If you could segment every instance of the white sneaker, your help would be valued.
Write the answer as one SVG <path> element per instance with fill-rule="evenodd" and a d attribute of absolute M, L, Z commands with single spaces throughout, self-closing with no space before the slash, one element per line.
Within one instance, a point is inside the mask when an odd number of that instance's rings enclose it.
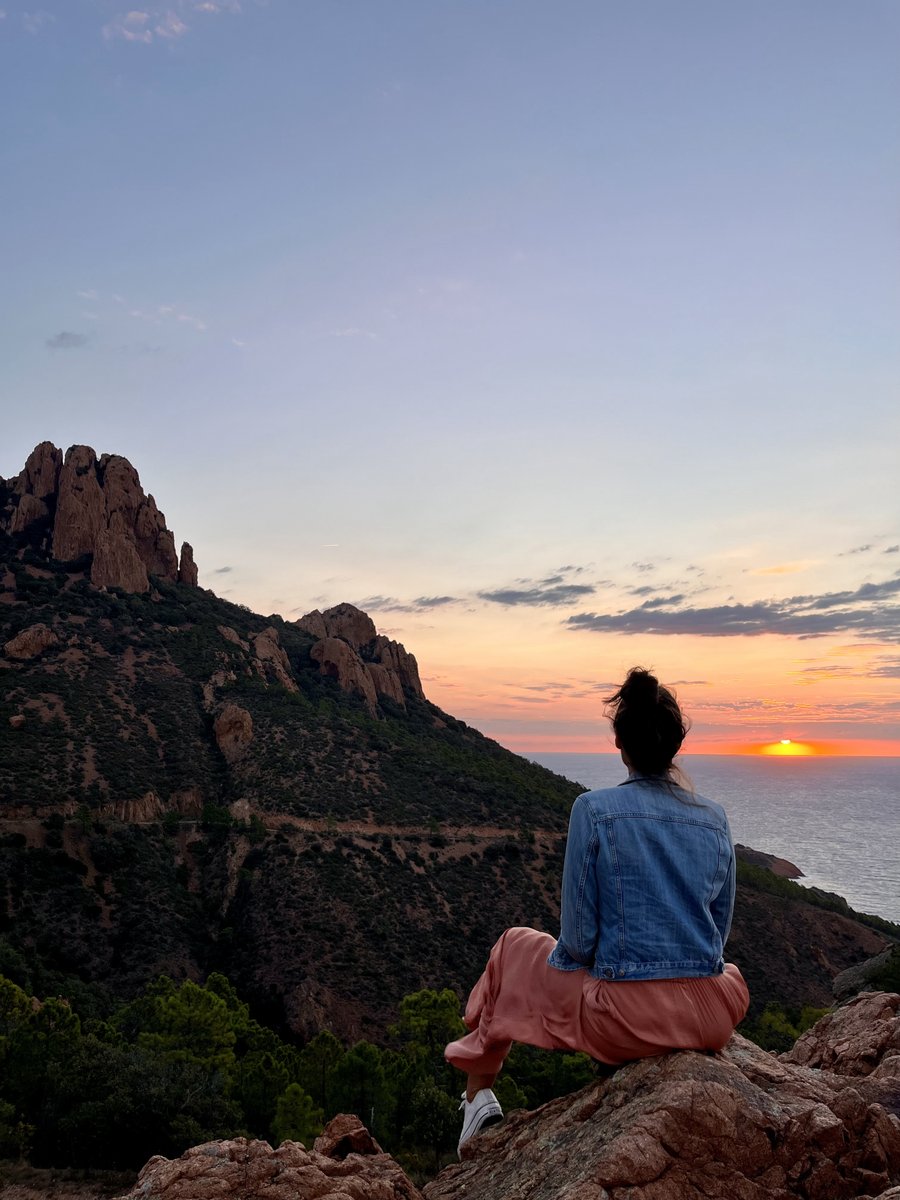
<path fill-rule="evenodd" d="M 458 1144 L 458 1150 L 468 1140 L 489 1126 L 497 1123 L 503 1119 L 503 1111 L 493 1091 L 489 1089 L 481 1089 L 471 1101 L 467 1100 L 465 1091 L 462 1095 L 462 1101 L 459 1107 L 463 1114 L 463 1125 Z"/>

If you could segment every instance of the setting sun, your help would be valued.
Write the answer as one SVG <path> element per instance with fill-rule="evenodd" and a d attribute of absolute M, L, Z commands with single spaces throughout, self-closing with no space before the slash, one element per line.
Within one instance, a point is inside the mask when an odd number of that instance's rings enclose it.
<path fill-rule="evenodd" d="M 756 748 L 756 752 L 761 755 L 790 756 L 810 756 L 820 753 L 819 748 L 812 743 L 797 741 L 788 738 L 784 738 L 777 742 L 763 744 Z"/>

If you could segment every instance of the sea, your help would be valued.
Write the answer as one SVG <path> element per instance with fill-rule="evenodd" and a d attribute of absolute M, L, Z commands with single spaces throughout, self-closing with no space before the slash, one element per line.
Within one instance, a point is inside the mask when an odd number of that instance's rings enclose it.
<path fill-rule="evenodd" d="M 900 757 L 810 757 L 684 756 L 679 761 L 699 793 L 722 804 L 728 814 L 734 841 L 789 860 L 804 873 L 798 883 L 840 894 L 857 912 L 872 913 L 900 924 Z M 626 777 L 619 755 L 553 752 L 525 754 L 530 759 L 590 789 L 613 786 Z"/>

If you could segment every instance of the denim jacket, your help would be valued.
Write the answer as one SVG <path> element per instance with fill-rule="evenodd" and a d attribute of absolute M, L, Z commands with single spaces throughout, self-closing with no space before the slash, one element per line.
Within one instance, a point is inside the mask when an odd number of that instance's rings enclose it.
<path fill-rule="evenodd" d="M 723 948 L 731 926 L 735 887 L 735 858 L 728 822 L 721 806 L 654 777 L 633 776 L 617 787 L 586 792 L 576 800 L 571 813 L 563 874 L 560 937 L 547 962 L 560 970 L 587 969 L 593 977 L 610 980 L 632 980 L 715 975 L 724 971 Z"/>

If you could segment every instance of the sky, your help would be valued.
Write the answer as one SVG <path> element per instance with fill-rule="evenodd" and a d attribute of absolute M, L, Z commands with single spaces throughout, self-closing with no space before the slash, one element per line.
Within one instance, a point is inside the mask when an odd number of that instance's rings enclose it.
<path fill-rule="evenodd" d="M 286 620 L 346 600 L 417 655 L 427 696 L 516 751 L 611 751 L 602 701 L 635 663 L 674 686 L 694 725 L 687 748 L 708 754 L 748 751 L 790 739 L 830 752 L 900 754 L 900 372 L 898 242 L 899 7 L 895 1 L 548 0 L 153 0 L 0 0 L 0 476 L 15 476 L 37 442 L 82 443 L 131 459 L 178 539 L 193 543 L 202 587 Z"/>

